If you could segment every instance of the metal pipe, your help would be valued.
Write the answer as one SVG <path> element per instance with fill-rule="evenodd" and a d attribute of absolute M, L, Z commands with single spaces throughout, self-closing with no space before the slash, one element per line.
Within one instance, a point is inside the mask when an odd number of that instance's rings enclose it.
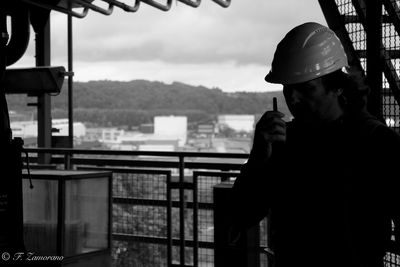
<path fill-rule="evenodd" d="M 152 6 L 163 11 L 169 11 L 171 7 L 172 3 L 172 0 L 167 0 L 167 1 L 166 5 L 163 5 L 159 3 L 154 1 L 155 0 L 140 0 L 140 1 Z"/>
<path fill-rule="evenodd" d="M 176 0 L 192 7 L 198 8 L 197 7 L 201 4 L 201 0 L 193 0 L 195 1 L 189 0 Z"/>
<path fill-rule="evenodd" d="M 229 7 L 231 2 L 231 0 L 212 0 L 212 1 L 225 8 Z"/>
<path fill-rule="evenodd" d="M 30 33 L 30 29 L 29 12 L 25 5 L 16 5 L 5 12 L 11 16 L 11 37 L 6 47 L 7 53 L 6 61 L 6 65 L 9 66 L 13 64 L 19 60 L 24 54 L 27 49 L 29 42 Z"/>
<path fill-rule="evenodd" d="M 103 0 L 103 1 L 113 5 L 122 9 L 127 12 L 136 12 L 139 8 L 140 4 L 140 0 L 135 0 L 135 4 L 132 6 L 126 4 L 115 0 Z"/>
<path fill-rule="evenodd" d="M 23 2 L 40 7 L 46 9 L 50 10 L 54 10 L 62 13 L 71 15 L 78 18 L 85 18 L 88 13 L 88 8 L 86 7 L 85 6 L 81 14 L 74 11 L 71 9 L 66 9 L 55 5 L 51 5 L 43 3 L 39 3 L 32 0 L 22 0 Z"/>
<path fill-rule="evenodd" d="M 75 2 L 80 4 L 84 7 L 86 7 L 96 12 L 106 15 L 111 15 L 113 11 L 113 5 L 111 4 L 109 4 L 109 6 L 107 10 L 98 6 L 94 5 L 89 2 L 88 2 L 85 0 L 75 0 Z"/>
<path fill-rule="evenodd" d="M 73 135 L 74 137 L 73 129 L 73 75 L 69 75 L 68 78 L 68 125 L 69 147 L 73 149 Z M 72 16 L 68 14 L 68 71 L 69 73 L 73 73 L 73 35 L 72 20 Z"/>

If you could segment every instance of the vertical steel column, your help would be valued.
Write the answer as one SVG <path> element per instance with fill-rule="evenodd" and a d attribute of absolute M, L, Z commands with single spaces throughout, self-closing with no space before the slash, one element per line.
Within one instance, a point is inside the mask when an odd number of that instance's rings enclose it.
<path fill-rule="evenodd" d="M 37 117 L 38 123 L 38 147 L 51 148 L 51 130 L 52 126 L 51 113 L 51 96 L 47 94 L 43 94 L 38 97 Z M 50 17 L 45 25 L 45 26 L 36 33 L 36 66 L 50 66 L 50 60 L 51 56 L 50 49 Z M 38 154 L 38 162 L 44 164 L 50 163 L 51 154 Z"/>
<path fill-rule="evenodd" d="M 184 181 L 184 158 L 183 156 L 179 156 L 179 185 L 180 183 L 179 192 L 179 197 L 180 205 L 179 209 L 180 219 L 180 266 L 185 266 L 185 210 L 186 206 L 185 197 L 184 192 L 185 194 Z"/>
<path fill-rule="evenodd" d="M 172 188 L 171 183 L 171 176 L 170 172 L 167 176 L 167 182 L 166 180 L 167 186 L 167 197 L 166 195 L 167 203 L 167 253 L 167 267 L 173 266 L 172 265 L 172 249 L 173 245 L 172 234 L 172 203 L 171 192 Z"/>
<path fill-rule="evenodd" d="M 68 79 L 68 125 L 69 147 L 73 149 L 73 139 L 74 135 L 73 128 L 73 74 L 73 39 L 72 16 L 68 14 L 68 74 L 69 72 Z"/>
<path fill-rule="evenodd" d="M 198 237 L 199 233 L 198 228 L 199 230 L 198 223 L 198 211 L 199 207 L 198 202 L 198 176 L 197 174 L 193 174 L 193 267 L 198 267 L 198 260 L 199 242 Z"/>
<path fill-rule="evenodd" d="M 367 38 L 366 42 L 367 50 L 367 77 L 371 90 L 368 100 L 368 105 L 367 107 L 370 113 L 382 119 L 382 65 L 381 63 L 383 59 L 381 51 L 382 47 L 382 0 L 375 0 L 373 1 L 365 1 L 366 11 L 366 32 Z"/>

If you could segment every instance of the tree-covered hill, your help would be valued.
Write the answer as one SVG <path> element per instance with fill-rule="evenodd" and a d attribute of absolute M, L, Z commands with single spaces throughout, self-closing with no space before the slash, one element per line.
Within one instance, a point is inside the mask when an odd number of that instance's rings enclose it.
<path fill-rule="evenodd" d="M 74 100 L 74 121 L 92 122 L 101 125 L 118 126 L 122 125 L 133 126 L 143 123 L 151 123 L 154 115 L 186 115 L 191 123 L 213 121 L 218 114 L 261 114 L 266 110 L 272 108 L 272 100 L 274 96 L 278 97 L 279 107 L 282 112 L 288 114 L 281 92 L 266 92 L 262 93 L 250 92 L 243 92 L 227 93 L 217 88 L 210 89 L 203 86 L 193 86 L 176 82 L 169 84 L 140 80 L 136 80 L 128 82 L 112 81 L 75 82 L 73 94 Z M 52 98 L 52 114 L 53 118 L 67 117 L 67 83 L 65 82 L 60 94 Z M 8 95 L 7 99 L 10 110 L 23 111 L 34 111 L 35 109 L 27 106 L 27 102 L 37 101 L 22 95 Z"/>

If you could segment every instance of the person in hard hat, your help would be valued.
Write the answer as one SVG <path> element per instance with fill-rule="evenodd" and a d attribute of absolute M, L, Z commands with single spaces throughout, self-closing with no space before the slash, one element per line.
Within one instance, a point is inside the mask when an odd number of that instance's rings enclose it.
<path fill-rule="evenodd" d="M 341 42 L 332 30 L 318 23 L 310 22 L 298 26 L 289 31 L 277 47 L 270 71 L 265 78 L 266 82 L 282 84 L 286 103 L 294 118 L 290 123 L 283 120 L 284 115 L 278 111 L 267 111 L 256 124 L 252 149 L 248 160 L 241 169 L 241 173 L 234 183 L 231 204 L 232 221 L 231 242 L 240 232 L 257 223 L 266 216 L 270 216 L 270 232 L 268 237 L 271 242 L 275 267 L 311 266 L 372 267 L 383 266 L 384 258 L 391 240 L 392 221 L 395 227 L 396 239 L 400 238 L 397 234 L 399 222 L 398 194 L 394 184 L 392 172 L 399 162 L 400 136 L 366 111 L 366 95 L 369 90 L 362 74 L 351 71 Z"/>

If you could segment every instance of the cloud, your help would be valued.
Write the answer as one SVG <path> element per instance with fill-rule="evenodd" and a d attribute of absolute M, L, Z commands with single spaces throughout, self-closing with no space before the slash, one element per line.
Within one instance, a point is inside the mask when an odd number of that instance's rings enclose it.
<path fill-rule="evenodd" d="M 105 16 L 92 11 L 84 19 L 73 19 L 74 39 L 73 37 L 75 79 L 80 81 L 105 79 L 112 80 L 121 80 L 144 79 L 168 82 L 178 81 L 194 85 L 204 85 L 210 87 L 218 87 L 225 91 L 251 91 L 280 90 L 278 86 L 266 84 L 263 79 L 269 68 L 277 44 L 288 30 L 301 23 L 308 21 L 314 21 L 326 24 L 317 1 L 279 0 L 231 0 L 231 6 L 225 9 L 210 0 L 203 0 L 198 8 L 189 7 L 180 2 L 174 3 L 169 12 L 163 12 L 143 3 L 137 13 L 128 13 L 116 8 L 111 16 Z M 52 11 L 51 22 L 51 43 L 52 65 L 60 65 L 67 66 L 67 15 Z M 24 57 L 16 66 L 34 66 L 34 37 L 32 33 L 28 51 Z"/>
<path fill-rule="evenodd" d="M 104 16 L 91 11 L 86 18 L 74 20 L 74 31 L 75 57 L 81 60 L 91 62 L 110 60 L 114 61 L 127 60 L 144 61 L 159 60 L 171 63 L 183 64 L 188 63 L 215 63 L 229 61 L 233 61 L 239 64 L 264 64 L 270 60 L 277 43 L 289 29 L 300 23 L 311 20 L 323 22 L 323 17 L 317 2 L 313 1 L 281 0 L 252 0 L 248 1 L 238 0 L 232 0 L 231 6 L 225 9 L 220 7 L 211 1 L 202 1 L 200 8 L 193 8 L 178 2 L 174 4 L 169 12 L 163 12 L 142 3 L 138 13 L 126 13 L 117 8 L 111 16 Z M 59 35 L 54 43 L 55 57 L 62 55 L 66 44 L 66 33 L 64 38 L 59 31 L 52 33 Z M 59 28 L 66 23 L 65 15 L 57 14 L 54 24 Z"/>

